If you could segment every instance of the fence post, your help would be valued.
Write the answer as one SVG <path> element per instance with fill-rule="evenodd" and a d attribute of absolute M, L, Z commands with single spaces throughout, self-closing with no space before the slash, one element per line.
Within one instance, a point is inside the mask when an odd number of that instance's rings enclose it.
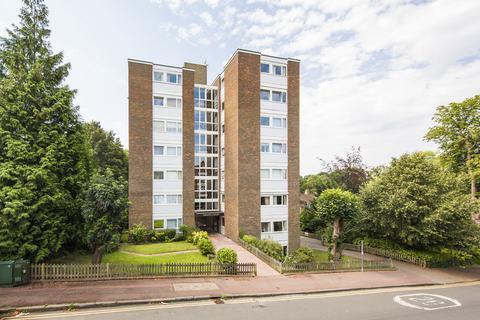
<path fill-rule="evenodd" d="M 41 268 L 41 279 L 44 280 L 45 278 L 45 265 L 46 264 L 42 263 Z"/>
<path fill-rule="evenodd" d="M 107 263 L 106 266 L 106 277 L 109 278 L 109 263 Z"/>

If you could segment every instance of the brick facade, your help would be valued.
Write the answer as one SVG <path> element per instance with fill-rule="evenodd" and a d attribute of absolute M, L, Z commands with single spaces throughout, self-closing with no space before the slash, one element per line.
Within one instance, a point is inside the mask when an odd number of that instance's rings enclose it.
<path fill-rule="evenodd" d="M 183 158 L 183 224 L 194 226 L 195 224 L 195 213 L 194 209 L 195 195 L 194 182 L 195 184 L 194 159 L 194 85 L 195 73 L 193 70 L 183 69 L 182 106 L 182 120 L 183 128 L 182 132 L 183 152 L 182 156 Z"/>
<path fill-rule="evenodd" d="M 260 238 L 260 126 L 260 56 L 256 54 L 237 52 L 225 69 L 224 77 L 225 85 L 225 227 L 226 235 L 233 239 L 237 239 L 240 231 Z"/>
<path fill-rule="evenodd" d="M 136 224 L 142 223 L 151 229 L 152 224 L 152 120 L 152 65 L 128 61 L 129 87 L 129 199 L 131 203 L 129 210 L 129 226 Z"/>
<path fill-rule="evenodd" d="M 299 223 L 300 213 L 300 191 L 299 180 L 300 176 L 299 163 L 299 107 L 300 91 L 299 93 L 300 77 L 299 62 L 290 60 L 288 62 L 288 99 L 287 103 L 288 107 L 288 190 L 289 197 L 288 206 L 288 240 L 289 244 L 288 248 L 289 252 L 295 251 L 300 245 L 300 227 Z"/>
<path fill-rule="evenodd" d="M 194 82 L 195 84 L 199 84 L 206 85 L 207 83 L 207 65 L 185 62 L 184 64 L 184 68 L 194 70 Z"/>

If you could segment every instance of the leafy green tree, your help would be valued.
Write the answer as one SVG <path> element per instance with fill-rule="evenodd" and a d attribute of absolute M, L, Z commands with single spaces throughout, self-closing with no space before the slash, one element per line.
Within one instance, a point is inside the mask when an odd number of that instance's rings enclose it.
<path fill-rule="evenodd" d="M 322 192 L 315 202 L 317 213 L 317 219 L 325 221 L 329 224 L 333 225 L 331 253 L 334 260 L 341 258 L 341 253 L 338 249 L 342 239 L 342 233 L 344 228 L 345 222 L 354 218 L 359 212 L 359 202 L 357 196 L 349 191 L 338 189 L 329 189 Z"/>
<path fill-rule="evenodd" d="M 85 222 L 84 225 L 85 239 L 88 245 L 93 252 L 92 264 L 99 264 L 105 251 L 115 247 L 119 244 L 122 220 L 128 208 L 128 199 L 126 196 L 127 182 L 122 178 L 115 178 L 111 170 L 107 169 L 104 175 L 94 175 L 85 193 L 85 202 L 82 208 L 82 214 Z"/>
<path fill-rule="evenodd" d="M 459 103 L 452 102 L 447 106 L 439 106 L 433 118 L 436 125 L 428 130 L 426 137 L 427 140 L 436 142 L 442 151 L 442 157 L 454 170 L 459 171 L 467 172 L 470 178 L 470 193 L 472 198 L 476 198 L 477 194 L 477 186 L 480 176 L 480 95 L 467 99 Z"/>
<path fill-rule="evenodd" d="M 20 15 L 20 24 L 7 31 L 7 36 L 0 39 L 0 254 L 3 259 L 27 258 L 38 262 L 56 253 L 68 243 L 80 239 L 78 230 L 81 202 L 81 186 L 88 178 L 88 167 L 86 163 L 86 148 L 77 107 L 73 106 L 74 91 L 63 83 L 68 74 L 70 65 L 63 62 L 63 53 L 53 54 L 48 40 L 50 33 L 48 26 L 48 9 L 41 0 L 25 0 Z"/>
<path fill-rule="evenodd" d="M 84 123 L 84 127 L 88 143 L 91 147 L 91 154 L 94 171 L 100 174 L 104 174 L 107 169 L 111 170 L 114 176 L 118 178 L 120 177 L 126 180 L 128 179 L 128 158 L 126 150 L 124 150 L 119 138 L 115 137 L 114 132 L 104 130 L 101 126 L 99 122 L 93 121 L 92 122 Z"/>
<path fill-rule="evenodd" d="M 328 172 L 322 172 L 312 175 L 308 175 L 304 177 L 301 177 L 300 184 L 300 188 L 302 193 L 307 190 L 313 194 L 318 195 L 322 192 L 327 189 L 336 188 L 339 186 L 337 181 L 332 178 Z"/>
<path fill-rule="evenodd" d="M 441 166 L 431 153 L 419 152 L 411 154 L 406 154 L 397 159 L 393 159 L 390 165 L 367 183 L 360 193 L 363 206 L 361 222 L 364 234 L 373 238 L 389 240 L 400 245 L 408 247 L 430 249 L 435 246 L 444 246 L 449 245 L 461 247 L 474 240 L 478 231 L 471 218 L 471 214 L 475 211 L 476 206 L 473 200 L 465 199 L 465 189 L 461 189 L 462 181 Z"/>

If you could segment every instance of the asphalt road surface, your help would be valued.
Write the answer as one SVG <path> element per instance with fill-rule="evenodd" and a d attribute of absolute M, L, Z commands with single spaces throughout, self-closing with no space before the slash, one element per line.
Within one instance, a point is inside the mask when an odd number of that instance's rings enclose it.
<path fill-rule="evenodd" d="M 37 313 L 18 317 L 14 319 L 69 319 L 76 320 L 83 319 L 94 320 L 99 319 L 112 320 L 135 319 L 133 320 L 170 319 L 181 320 L 186 319 L 207 320 L 226 319 L 230 320 L 305 319 L 333 319 L 337 320 L 354 319 L 385 319 L 392 320 L 399 319 L 444 320 L 448 319 L 463 320 L 473 320 L 480 319 L 480 283 L 427 287 L 383 289 L 317 294 L 268 297 L 262 298 L 226 299 L 224 303 L 217 304 L 214 300 L 183 303 L 177 303 L 81 310 L 65 312 Z"/>

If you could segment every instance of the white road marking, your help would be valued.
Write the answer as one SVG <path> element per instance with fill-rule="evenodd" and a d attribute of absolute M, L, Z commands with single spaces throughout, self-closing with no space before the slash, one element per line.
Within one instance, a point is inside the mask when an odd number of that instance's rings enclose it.
<path fill-rule="evenodd" d="M 394 297 L 393 300 L 397 303 L 404 306 L 416 309 L 426 310 L 429 311 L 448 308 L 460 307 L 461 303 L 457 300 L 447 297 L 435 294 L 425 293 L 418 293 L 414 294 L 400 295 Z"/>

